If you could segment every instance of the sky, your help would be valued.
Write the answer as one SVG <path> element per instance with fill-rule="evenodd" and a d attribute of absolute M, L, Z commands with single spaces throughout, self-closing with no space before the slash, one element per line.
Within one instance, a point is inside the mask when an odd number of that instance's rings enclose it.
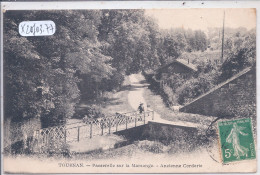
<path fill-rule="evenodd" d="M 190 29 L 196 30 L 200 29 L 206 31 L 210 27 L 223 27 L 223 22 L 224 10 L 225 12 L 225 27 L 236 28 L 240 27 L 244 27 L 250 30 L 251 29 L 256 27 L 256 13 L 255 9 L 251 9 L 247 8 L 243 9 L 236 8 L 226 9 L 213 9 L 215 8 L 209 9 L 210 8 L 206 9 L 147 9 L 145 12 L 146 15 L 154 17 L 158 22 L 159 27 L 163 29 L 177 28 L 182 27 L 185 29 L 191 28 Z"/>

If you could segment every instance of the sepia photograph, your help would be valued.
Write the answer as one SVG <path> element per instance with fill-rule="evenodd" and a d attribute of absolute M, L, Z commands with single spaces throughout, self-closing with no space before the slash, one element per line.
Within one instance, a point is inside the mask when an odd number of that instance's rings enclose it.
<path fill-rule="evenodd" d="M 177 173 L 232 173 L 236 172 L 253 173 L 257 170 L 257 158 L 256 69 L 256 8 L 133 8 L 112 9 L 107 8 L 93 9 L 65 9 L 21 10 L 2 9 L 2 56 L 1 60 L 3 97 L 2 101 L 2 140 L 3 172 L 8 173 Z"/>

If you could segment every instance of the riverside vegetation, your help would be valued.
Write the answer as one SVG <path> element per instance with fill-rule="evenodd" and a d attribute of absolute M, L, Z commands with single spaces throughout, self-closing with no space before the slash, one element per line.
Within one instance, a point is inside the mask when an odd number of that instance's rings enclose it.
<path fill-rule="evenodd" d="M 179 75 L 168 73 L 166 77 L 170 83 L 162 89 L 158 89 L 166 94 L 169 105 L 182 105 L 190 101 L 208 90 L 213 86 L 225 80 L 246 67 L 255 65 L 256 59 L 256 43 L 255 28 L 249 31 L 243 28 L 231 29 L 226 29 L 224 48 L 224 62 L 220 64 L 220 50 L 221 46 L 219 34 L 220 28 L 210 29 L 208 33 L 201 30 L 188 30 L 177 28 L 167 29 L 161 29 L 153 18 L 147 16 L 144 10 L 98 10 L 76 11 L 70 10 L 54 11 L 6 11 L 4 21 L 4 76 L 5 82 L 4 86 L 5 92 L 5 117 L 15 122 L 21 121 L 26 118 L 40 117 L 42 127 L 49 127 L 64 124 L 67 118 L 87 115 L 91 118 L 103 116 L 107 113 L 101 110 L 102 105 L 96 105 L 95 102 L 100 103 L 100 99 L 106 99 L 112 93 L 119 92 L 123 85 L 125 77 L 133 73 L 155 70 L 177 58 L 188 59 L 197 66 L 198 72 L 188 79 L 184 79 Z M 47 18 L 54 21 L 57 27 L 56 32 L 53 36 L 43 37 L 23 37 L 18 34 L 17 27 L 20 22 L 30 20 L 43 20 Z M 86 108 L 85 114 L 78 115 L 77 108 L 83 101 Z"/>

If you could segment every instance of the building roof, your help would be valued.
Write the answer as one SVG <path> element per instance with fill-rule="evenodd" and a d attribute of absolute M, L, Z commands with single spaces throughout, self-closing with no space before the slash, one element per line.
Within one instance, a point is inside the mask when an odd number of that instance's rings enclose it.
<path fill-rule="evenodd" d="M 197 69 L 195 65 L 191 63 L 190 63 L 187 61 L 183 59 L 177 59 L 176 62 L 178 62 L 182 64 L 188 68 L 194 71 L 197 71 Z"/>
<path fill-rule="evenodd" d="M 194 64 L 190 63 L 187 61 L 183 59 L 177 59 L 169 63 L 168 64 L 161 67 L 156 70 L 155 72 L 159 72 L 164 69 L 171 66 L 172 65 L 178 63 L 184 66 L 192 71 L 196 72 L 197 70 L 196 66 Z"/>

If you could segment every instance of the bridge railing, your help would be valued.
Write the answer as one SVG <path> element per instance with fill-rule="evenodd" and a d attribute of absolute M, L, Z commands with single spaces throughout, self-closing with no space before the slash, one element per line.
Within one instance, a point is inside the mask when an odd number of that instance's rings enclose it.
<path fill-rule="evenodd" d="M 60 126 L 46 128 L 35 131 L 36 134 L 34 139 L 36 144 L 36 152 L 43 152 L 47 151 L 51 149 L 54 150 L 59 149 L 67 143 L 74 142 L 78 142 L 85 139 L 104 135 L 131 128 L 143 125 L 154 119 L 154 111 L 146 111 L 142 113 L 134 112 L 124 113 L 122 114 L 118 113 L 114 116 L 106 117 L 102 118 L 85 120 L 83 124 L 83 122 L 74 123 Z"/>

